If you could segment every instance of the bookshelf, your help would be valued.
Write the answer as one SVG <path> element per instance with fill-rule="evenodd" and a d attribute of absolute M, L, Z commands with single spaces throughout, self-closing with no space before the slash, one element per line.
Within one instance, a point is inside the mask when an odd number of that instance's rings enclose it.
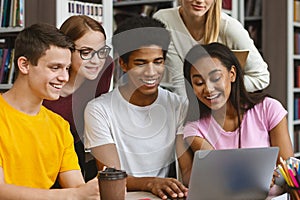
<path fill-rule="evenodd" d="M 300 22 L 294 22 L 294 0 L 276 0 L 276 4 L 273 0 L 262 0 L 261 9 L 261 16 L 247 16 L 245 13 L 248 1 L 246 0 L 240 0 L 239 4 L 240 8 L 240 20 L 245 26 L 248 22 L 257 21 L 261 21 L 261 46 L 258 47 L 269 67 L 270 75 L 270 84 L 266 91 L 269 94 L 281 102 L 288 112 L 287 116 L 289 133 L 294 147 L 295 156 L 299 157 L 300 153 L 300 139 L 299 135 L 300 131 L 300 120 L 295 118 L 295 98 L 300 97 L 300 88 L 295 87 L 296 76 L 296 66 L 300 65 L 300 55 L 295 54 L 294 49 L 294 32 L 300 31 Z"/>
<path fill-rule="evenodd" d="M 177 0 L 119 0 L 113 2 L 113 14 L 114 26 L 114 30 L 120 22 L 125 19 L 132 16 L 140 15 L 145 16 L 149 16 L 151 17 L 157 10 L 166 8 L 175 7 L 179 4 L 178 3 Z"/>
<path fill-rule="evenodd" d="M 14 79 L 14 69 L 13 58 L 14 52 L 13 48 L 14 40 L 18 32 L 24 28 L 24 0 L 2 0 L 0 3 L 0 92 L 8 89 L 12 86 Z"/>
<path fill-rule="evenodd" d="M 102 5 L 99 0 L 90 0 L 44 0 L 1 0 L 0 4 L 2 12 L 0 12 L 0 19 L 5 18 L 6 23 L 2 23 L 3 20 L 0 21 L 0 83 L 0 92 L 8 89 L 12 86 L 14 79 L 14 68 L 12 59 L 4 62 L 3 56 L 5 48 L 6 49 L 12 50 L 14 45 L 14 40 L 19 32 L 26 26 L 29 26 L 38 22 L 43 22 L 55 25 L 55 26 L 60 27 L 64 20 L 73 15 L 84 14 L 104 23 L 103 25 L 107 31 L 108 35 L 111 35 L 112 29 L 110 18 L 112 11 L 112 2 L 104 0 Z M 2 63 L 8 63 L 10 64 L 4 68 Z M 4 13 L 9 11 L 11 12 L 8 16 Z"/>
<path fill-rule="evenodd" d="M 262 55 L 263 52 L 262 45 L 262 34 L 263 30 L 262 29 L 263 24 L 262 16 L 263 4 L 263 0 L 240 0 L 239 3 L 239 21 L 243 24 L 245 28 L 249 33 L 250 37 L 253 39 L 255 45 Z"/>
<path fill-rule="evenodd" d="M 288 73 L 287 84 L 288 109 L 289 113 L 288 118 L 289 129 L 294 146 L 294 150 L 297 154 L 295 155 L 300 156 L 300 146 L 300 53 L 299 49 L 300 45 L 300 1 L 296 0 L 288 0 L 288 4 L 287 9 L 288 7 L 287 26 L 287 36 L 288 34 L 287 41 L 287 69 Z"/>
<path fill-rule="evenodd" d="M 238 0 L 222 0 L 222 8 L 223 12 L 224 12 L 233 17 L 237 19 L 238 19 L 239 15 L 239 11 Z"/>
<path fill-rule="evenodd" d="M 300 61 L 300 54 L 295 54 L 294 47 L 294 33 L 300 30 L 300 23 L 294 21 L 294 0 L 278 0 L 275 4 L 273 0 L 263 0 L 263 10 L 262 17 L 264 21 L 263 25 L 262 44 L 264 57 L 269 66 L 269 70 L 271 75 L 270 85 L 267 89 L 267 92 L 273 97 L 279 100 L 288 111 L 287 120 L 288 118 L 288 126 L 290 137 L 292 141 L 296 158 L 299 157 L 300 147 L 299 131 L 300 129 L 300 120 L 295 118 L 295 99 L 299 97 L 300 93 L 300 88 L 295 86 L 297 78 L 296 73 L 296 69 Z"/>
<path fill-rule="evenodd" d="M 72 15 L 83 14 L 88 15 L 102 22 L 109 40 L 113 34 L 114 26 L 115 23 L 114 14 L 117 9 L 125 10 L 134 14 L 142 14 L 132 8 L 138 8 L 145 12 L 145 8 L 153 7 L 157 9 L 177 6 L 177 0 L 132 0 L 128 1 L 98 0 L 45 0 L 2 0 L 0 2 L 9 1 L 22 1 L 24 6 L 23 13 L 24 11 L 24 25 L 17 27 L 8 26 L 4 28 L 0 27 L 0 44 L 2 49 L 5 46 L 13 46 L 14 40 L 19 31 L 21 31 L 25 26 L 29 26 L 38 22 L 43 22 L 52 24 L 58 27 L 60 27 L 64 20 Z M 9 89 L 12 85 L 13 81 L 1 84 L 0 85 L 0 91 Z M 2 39 L 6 41 L 1 43 Z"/>

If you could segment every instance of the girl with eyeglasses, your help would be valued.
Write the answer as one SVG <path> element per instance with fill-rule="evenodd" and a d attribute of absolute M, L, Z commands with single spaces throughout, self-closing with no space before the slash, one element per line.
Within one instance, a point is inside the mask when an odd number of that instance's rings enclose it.
<path fill-rule="evenodd" d="M 62 25 L 60 29 L 61 31 L 72 39 L 75 44 L 75 49 L 72 54 L 71 61 L 72 62 L 69 73 L 69 80 L 62 89 L 62 92 L 59 99 L 54 101 L 44 101 L 44 105 L 48 108 L 64 117 L 70 124 L 70 128 L 74 138 L 76 152 L 78 156 L 81 169 L 86 181 L 87 181 L 95 177 L 97 173 L 97 169 L 95 161 L 91 155 L 85 152 L 83 144 L 83 115 L 84 109 L 88 101 L 109 91 L 114 66 L 112 58 L 109 55 L 111 48 L 106 43 L 106 34 L 101 24 L 97 21 L 85 15 L 70 16 Z"/>

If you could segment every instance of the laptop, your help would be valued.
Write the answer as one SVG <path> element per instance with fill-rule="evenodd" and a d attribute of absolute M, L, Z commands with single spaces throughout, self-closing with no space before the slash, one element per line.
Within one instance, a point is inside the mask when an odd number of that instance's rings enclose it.
<path fill-rule="evenodd" d="M 200 150 L 195 152 L 189 186 L 189 190 L 187 200 L 265 200 L 268 195 L 270 185 L 275 167 L 279 149 L 278 147 L 267 147 L 265 148 L 251 148 L 237 149 L 215 150 Z"/>

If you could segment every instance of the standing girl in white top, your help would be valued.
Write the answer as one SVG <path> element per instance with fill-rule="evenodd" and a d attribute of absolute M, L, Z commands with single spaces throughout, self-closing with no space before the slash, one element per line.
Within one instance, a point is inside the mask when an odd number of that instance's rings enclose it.
<path fill-rule="evenodd" d="M 250 37 L 248 32 L 244 28 L 241 23 L 234 18 L 222 12 L 222 0 L 181 0 L 181 4 L 179 7 L 167 9 L 161 9 L 152 16 L 162 21 L 167 27 L 170 30 L 172 39 L 168 52 L 166 62 L 166 70 L 164 80 L 160 84 L 181 95 L 185 95 L 184 78 L 182 71 L 184 58 L 187 52 L 196 44 L 207 44 L 216 41 L 225 45 L 233 50 L 249 50 L 249 54 L 244 69 L 244 81 L 247 91 L 252 92 L 266 88 L 269 84 L 270 77 L 267 64 L 264 60 L 255 46 L 253 41 Z"/>

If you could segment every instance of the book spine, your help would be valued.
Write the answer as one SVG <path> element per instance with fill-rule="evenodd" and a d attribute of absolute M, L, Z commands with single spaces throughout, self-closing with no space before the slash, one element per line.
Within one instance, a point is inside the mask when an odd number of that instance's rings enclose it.
<path fill-rule="evenodd" d="M 300 21 L 300 1 L 296 0 L 294 0 L 294 21 Z"/>
<path fill-rule="evenodd" d="M 0 82 L 1 84 L 4 77 L 4 73 L 6 60 L 7 58 L 8 50 L 6 47 L 4 50 L 3 48 L 3 53 L 1 66 L 0 71 Z"/>

